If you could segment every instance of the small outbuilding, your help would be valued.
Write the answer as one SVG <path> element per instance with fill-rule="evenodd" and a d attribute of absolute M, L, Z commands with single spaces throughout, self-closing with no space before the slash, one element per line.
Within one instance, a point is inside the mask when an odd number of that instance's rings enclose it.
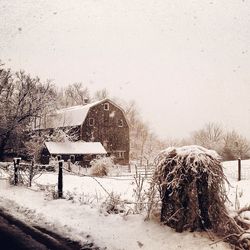
<path fill-rule="evenodd" d="M 48 164 L 49 162 L 49 158 L 52 157 L 57 157 L 58 159 L 62 159 L 65 161 L 72 160 L 70 161 L 74 163 L 76 161 L 80 162 L 81 165 L 89 165 L 89 162 L 93 159 L 98 155 L 105 155 L 108 153 L 107 152 L 100 142 L 82 142 L 79 141 L 75 142 L 45 142 L 45 147 L 42 153 L 42 160 L 43 164 Z"/>

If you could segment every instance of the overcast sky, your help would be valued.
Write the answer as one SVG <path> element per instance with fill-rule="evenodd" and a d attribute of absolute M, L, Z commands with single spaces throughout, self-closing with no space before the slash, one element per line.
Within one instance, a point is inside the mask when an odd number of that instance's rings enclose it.
<path fill-rule="evenodd" d="M 138 105 L 143 118 L 157 134 L 163 137 L 187 137 L 189 133 L 200 128 L 207 122 L 216 122 L 228 129 L 235 129 L 250 139 L 250 0 L 195 0 L 73 0 L 46 0 L 42 1 L 26 0 L 0 0 L 0 59 L 9 67 L 15 70 L 22 69 L 33 75 L 37 75 L 44 79 L 53 79 L 56 84 L 62 86 L 76 82 L 82 82 L 93 92 L 98 89 L 107 88 L 111 94 L 128 101 L 134 99 Z"/>

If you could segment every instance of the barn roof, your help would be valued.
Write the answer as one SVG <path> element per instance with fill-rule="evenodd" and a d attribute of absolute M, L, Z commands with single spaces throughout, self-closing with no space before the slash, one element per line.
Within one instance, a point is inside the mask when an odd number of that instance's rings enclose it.
<path fill-rule="evenodd" d="M 56 111 L 52 114 L 47 115 L 46 118 L 46 122 L 41 122 L 43 123 L 39 125 L 41 126 L 37 126 L 37 129 L 43 129 L 56 128 L 65 127 L 78 126 L 82 124 L 85 120 L 87 116 L 88 112 L 90 108 L 102 103 L 106 101 L 113 103 L 115 105 L 113 102 L 108 99 L 103 99 L 103 100 L 84 105 L 80 105 L 62 109 Z"/>
<path fill-rule="evenodd" d="M 45 142 L 45 145 L 50 153 L 51 154 L 58 154 L 63 155 L 67 154 L 68 155 L 70 154 L 75 155 L 94 154 L 107 154 L 106 150 L 104 148 L 100 142 L 83 142 L 79 141 L 77 142 Z"/>

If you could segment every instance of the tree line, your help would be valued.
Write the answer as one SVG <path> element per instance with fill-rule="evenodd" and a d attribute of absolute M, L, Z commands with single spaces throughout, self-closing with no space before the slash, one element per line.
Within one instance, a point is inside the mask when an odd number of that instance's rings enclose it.
<path fill-rule="evenodd" d="M 32 123 L 35 119 L 41 118 L 56 109 L 68 107 L 76 105 L 80 105 L 104 99 L 109 98 L 121 106 L 124 111 L 130 127 L 130 138 L 131 146 L 130 159 L 139 161 L 142 165 L 151 163 L 158 152 L 168 146 L 174 146 L 190 144 L 195 144 L 203 146 L 207 148 L 216 150 L 225 160 L 232 160 L 241 157 L 242 159 L 250 157 L 249 152 L 249 141 L 235 131 L 224 131 L 221 126 L 213 123 L 206 124 L 203 128 L 192 133 L 189 138 L 181 140 L 170 140 L 159 138 L 150 128 L 148 124 L 143 121 L 138 108 L 134 101 L 126 101 L 116 97 L 111 97 L 107 89 L 101 89 L 95 92 L 91 95 L 89 89 L 82 83 L 76 83 L 70 84 L 63 88 L 58 87 L 50 81 L 42 82 L 39 77 L 33 77 L 23 71 L 14 72 L 10 69 L 6 69 L 4 65 L 0 63 L 0 106 L 1 110 L 0 115 L 0 160 L 7 156 L 22 155 L 28 155 L 35 147 L 31 137 Z M 41 145 L 41 141 L 36 138 L 35 142 Z"/>
<path fill-rule="evenodd" d="M 250 158 L 250 145 L 248 140 L 243 136 L 234 130 L 228 131 L 223 129 L 221 125 L 214 123 L 208 123 L 201 129 L 193 133 L 192 138 L 194 144 L 200 145 L 205 147 L 209 149 L 214 149 L 222 156 L 224 160 L 233 160 L 238 158 L 245 159 Z"/>

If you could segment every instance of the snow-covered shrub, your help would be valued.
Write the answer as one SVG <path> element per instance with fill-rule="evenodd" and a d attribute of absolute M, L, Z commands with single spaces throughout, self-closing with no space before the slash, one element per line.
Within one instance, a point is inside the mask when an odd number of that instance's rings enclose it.
<path fill-rule="evenodd" d="M 56 185 L 50 184 L 52 185 L 45 185 L 37 184 L 37 185 L 39 189 L 40 190 L 45 192 L 45 200 L 53 200 L 58 198 L 58 194 L 56 189 Z"/>
<path fill-rule="evenodd" d="M 114 165 L 113 158 L 111 157 L 101 157 L 94 159 L 90 162 L 91 168 L 91 174 L 94 176 L 103 177 L 101 176 L 106 176 L 108 175 L 110 170 Z"/>
<path fill-rule="evenodd" d="M 120 196 L 121 195 L 114 194 L 113 192 L 111 193 L 110 193 L 106 200 L 101 204 L 101 211 L 110 214 L 115 214 L 124 213 L 125 211 L 125 205 Z"/>
<path fill-rule="evenodd" d="M 226 205 L 227 195 L 225 188 L 225 183 L 228 182 L 223 172 L 220 156 L 214 151 L 206 149 L 202 147 L 193 145 L 178 148 L 172 147 L 161 152 L 156 159 L 156 169 L 152 181 L 152 185 L 159 190 L 159 194 L 161 198 L 161 221 L 165 224 L 175 229 L 179 232 L 190 229 L 191 231 L 198 230 L 205 230 L 210 229 L 220 237 L 241 249 L 250 249 L 250 243 L 245 246 L 245 240 L 249 241 L 249 236 L 243 237 L 244 232 L 244 228 L 239 224 L 235 220 L 228 212 Z"/>
<path fill-rule="evenodd" d="M 72 191 L 66 191 L 65 195 L 64 193 L 64 198 L 67 200 L 72 201 L 72 203 L 75 203 L 77 201 L 78 197 L 76 196 L 78 196 L 76 192 L 77 191 L 70 192 Z"/>

